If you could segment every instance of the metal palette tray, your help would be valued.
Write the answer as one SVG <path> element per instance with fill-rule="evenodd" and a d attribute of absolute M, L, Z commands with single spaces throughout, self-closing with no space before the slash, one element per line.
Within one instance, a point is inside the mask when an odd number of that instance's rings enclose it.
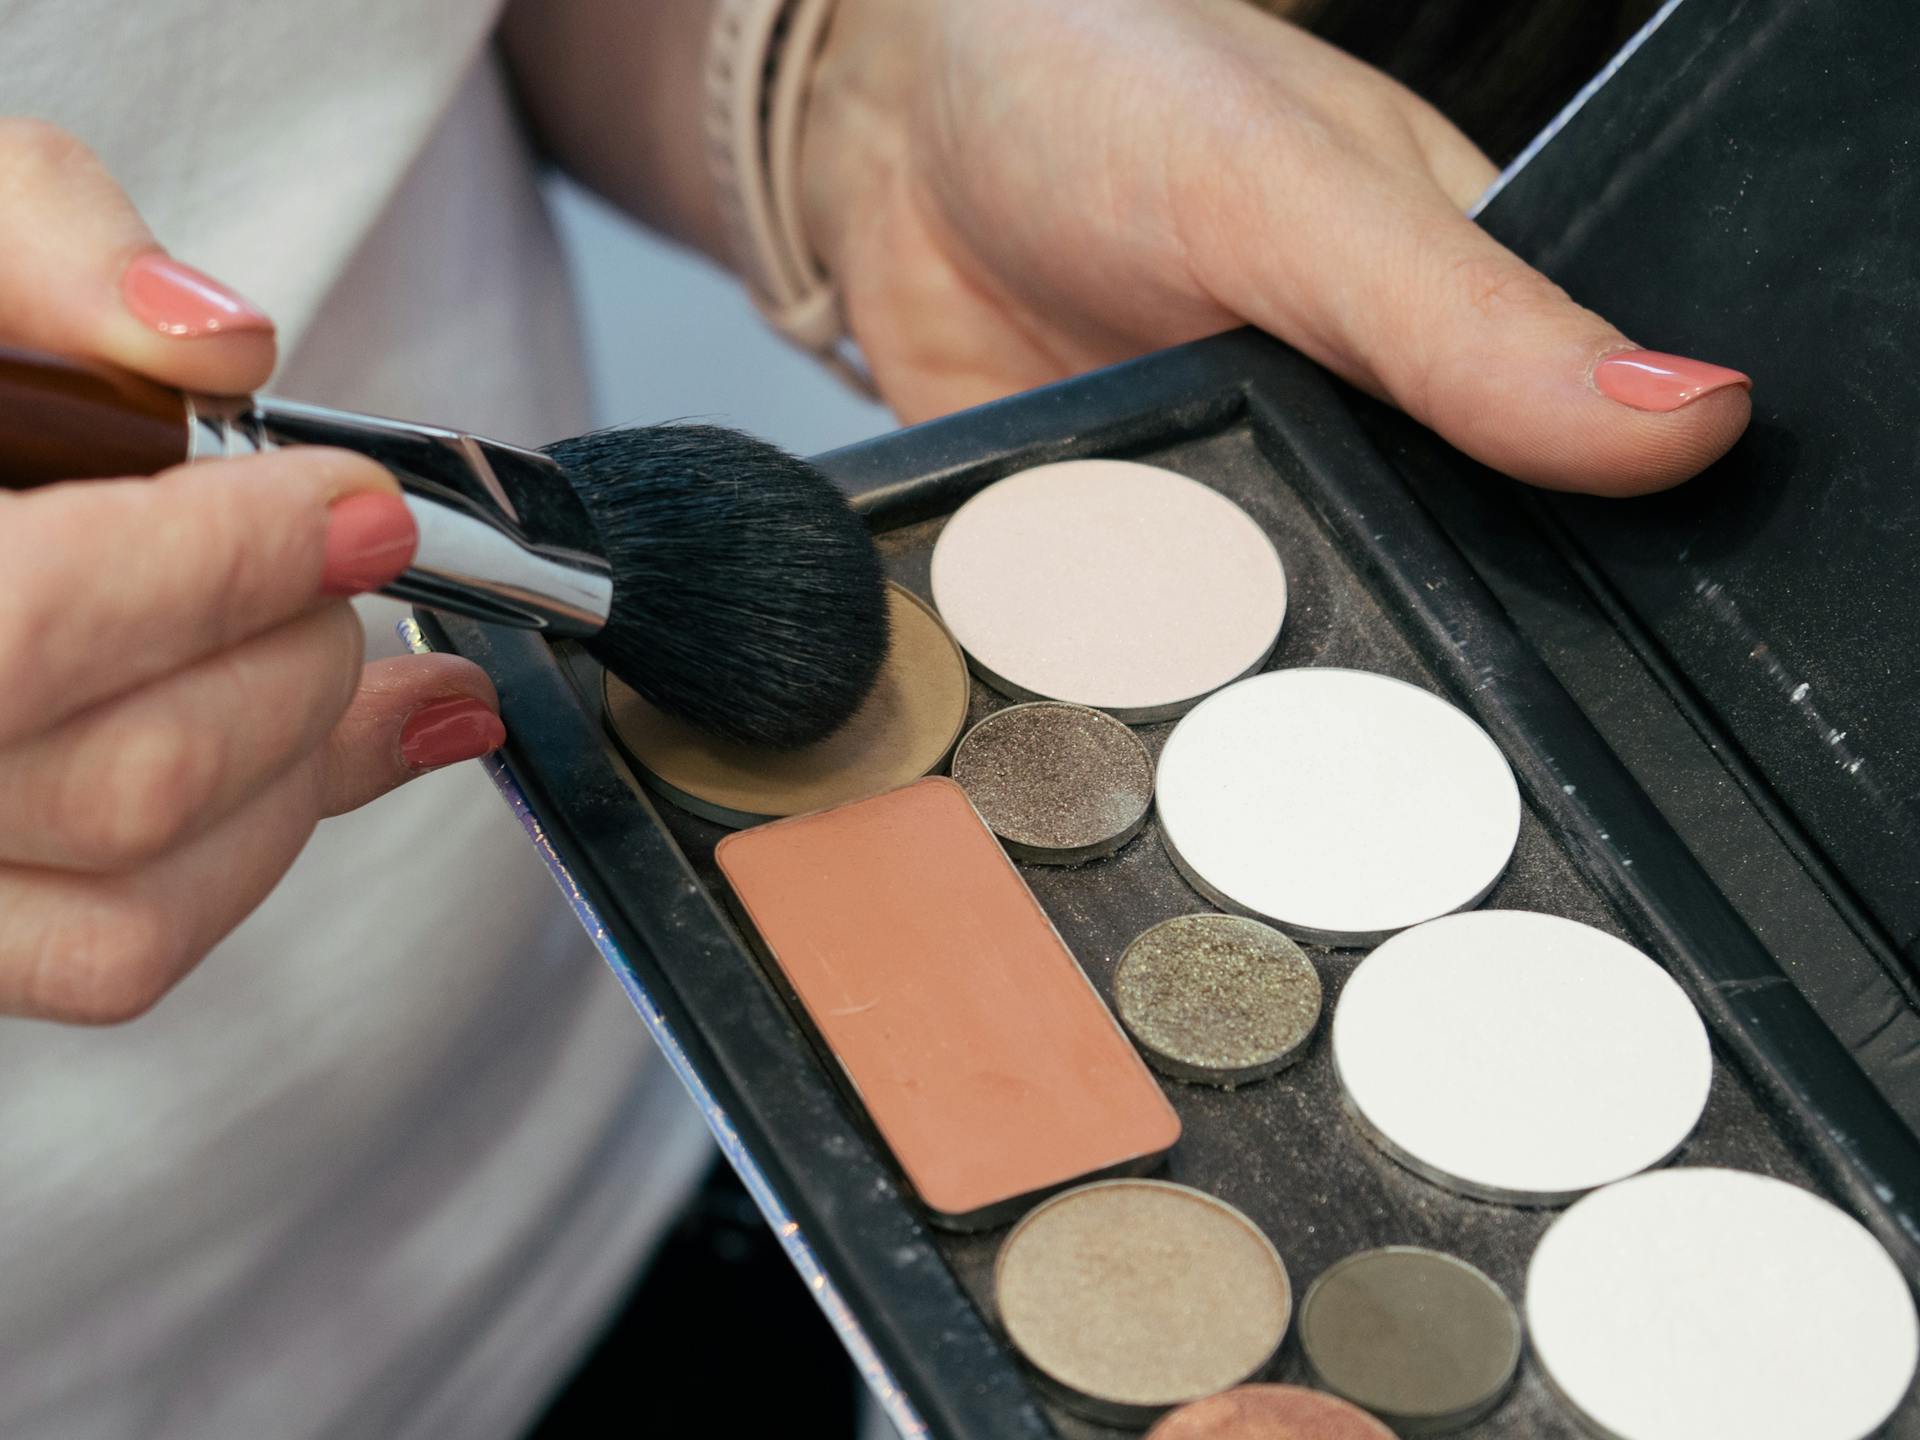
<path fill-rule="evenodd" d="M 821 457 L 872 521 L 892 576 L 924 595 L 931 547 L 945 516 L 985 483 L 1035 463 L 1092 454 L 1140 459 L 1186 473 L 1235 500 L 1268 530 L 1290 570 L 1291 609 L 1272 666 L 1339 665 L 1390 673 L 1442 694 L 1477 717 L 1514 764 L 1528 811 L 1513 864 L 1486 904 L 1560 913 L 1632 939 L 1667 965 L 1699 1005 L 1716 1038 L 1716 1072 L 1708 1113 L 1678 1163 L 1735 1165 L 1819 1187 L 1871 1223 L 1910 1276 L 1917 1273 L 1907 1220 L 1920 1189 L 1920 1146 L 1723 895 L 1488 590 L 1384 462 L 1343 394 L 1315 367 L 1266 337 L 1238 331 Z M 1042 1402 L 993 1325 L 989 1269 L 1001 1231 L 967 1237 L 932 1231 L 727 915 L 710 855 L 722 829 L 649 798 L 623 765 L 601 724 L 597 667 L 526 634 L 445 618 L 435 639 L 484 665 L 500 686 L 511 740 L 507 764 L 536 826 L 656 1029 L 680 1054 L 717 1130 L 817 1277 L 856 1352 L 932 1434 L 972 1439 L 1110 1434 Z M 1337 1258 L 1377 1244 L 1423 1243 L 1472 1260 L 1518 1299 L 1529 1252 L 1556 1212 L 1486 1204 L 1442 1191 L 1383 1157 L 1344 1113 L 1322 1035 L 1302 1062 L 1277 1077 L 1230 1093 L 1165 1082 L 1187 1130 L 1165 1173 L 1237 1204 L 1265 1229 L 1288 1263 L 1297 1295 Z M 1207 907 L 1172 868 L 1152 823 L 1120 853 L 1079 868 L 1021 867 L 1063 936 L 1103 993 L 1125 942 L 1157 920 Z M 1580 1433 L 1528 1360 L 1508 1400 L 1467 1434 L 1543 1440 Z M 1360 954 L 1312 949 L 1332 1006 Z M 1008 702 L 975 683 L 974 718 Z M 1290 1342 L 1277 1373 L 1297 1377 L 1301 1364 Z M 1171 726 L 1139 727 L 1156 751 Z"/>

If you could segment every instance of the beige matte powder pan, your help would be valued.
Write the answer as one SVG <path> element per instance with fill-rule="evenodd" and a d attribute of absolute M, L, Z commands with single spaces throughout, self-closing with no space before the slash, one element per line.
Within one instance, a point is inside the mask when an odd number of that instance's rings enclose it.
<path fill-rule="evenodd" d="M 1178 724 L 1161 750 L 1156 785 L 1161 835 L 1173 862 L 1198 890 L 1223 908 L 1267 921 L 1300 940 L 1334 946 L 1363 946 L 1412 925 L 1477 904 L 1498 880 L 1517 842 L 1522 806 L 1511 770 L 1490 737 L 1463 712 L 1427 691 L 1389 676 L 1347 669 L 1299 667 L 1258 675 L 1209 697 Z"/>
<path fill-rule="evenodd" d="M 950 518 L 933 549 L 931 579 L 934 603 L 982 679 L 1014 698 L 1061 700 L 1100 709 L 1131 723 L 1175 718 L 1211 692 L 1261 667 L 1277 643 L 1286 608 L 1287 584 L 1281 561 L 1264 530 L 1237 505 L 1198 481 L 1149 465 L 1117 460 L 1076 460 L 1041 466 L 1004 479 L 975 495 Z"/>

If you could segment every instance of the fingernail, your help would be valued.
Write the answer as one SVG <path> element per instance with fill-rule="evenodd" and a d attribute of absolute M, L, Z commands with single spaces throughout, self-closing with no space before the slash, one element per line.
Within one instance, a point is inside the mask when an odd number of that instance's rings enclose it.
<path fill-rule="evenodd" d="M 1736 385 L 1751 388 L 1751 378 L 1741 372 L 1685 357 L 1647 350 L 1633 350 L 1604 357 L 1593 369 L 1594 387 L 1607 398 L 1639 410 L 1660 413 L 1672 412 L 1710 393 Z"/>
<path fill-rule="evenodd" d="M 387 492 L 369 492 L 348 496 L 329 507 L 321 590 L 326 596 L 345 597 L 378 589 L 402 574 L 412 560 L 418 541 L 417 526 L 403 498 Z"/>
<path fill-rule="evenodd" d="M 479 757 L 496 749 L 506 740 L 505 728 L 498 715 L 477 699 L 462 697 L 433 702 L 415 711 L 404 723 L 400 741 L 401 756 L 407 765 L 416 769 L 429 769 Z"/>
<path fill-rule="evenodd" d="M 137 257 L 124 271 L 121 288 L 126 305 L 140 321 L 166 335 L 181 338 L 202 338 L 234 333 L 270 333 L 274 327 L 269 317 L 246 299 L 201 272 L 156 250 Z"/>

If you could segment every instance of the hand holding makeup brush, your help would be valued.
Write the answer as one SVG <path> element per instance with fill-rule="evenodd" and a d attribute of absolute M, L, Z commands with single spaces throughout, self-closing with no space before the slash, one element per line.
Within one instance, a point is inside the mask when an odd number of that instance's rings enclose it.
<path fill-rule="evenodd" d="M 361 667 L 362 626 L 342 597 L 381 586 L 409 563 L 414 526 L 385 469 L 345 452 L 311 449 L 185 466 L 151 480 L 97 481 L 15 493 L 0 488 L 0 926 L 0 1011 L 91 1021 L 123 1020 L 147 1008 L 274 886 L 320 818 L 355 807 L 429 769 L 490 751 L 504 739 L 491 683 L 472 663 L 450 656 L 405 657 Z M 160 252 L 126 197 L 78 142 L 36 122 L 0 121 L 0 234 L 10 261 L 0 273 L 0 342 L 90 358 L 200 392 L 236 393 L 263 382 L 274 361 L 272 324 L 244 300 Z"/>
<path fill-rule="evenodd" d="M 1462 214 L 1496 175 L 1489 161 L 1438 111 L 1383 74 L 1241 0 L 840 0 L 812 85 L 800 170 L 807 229 L 884 396 L 906 420 L 920 419 L 1246 322 L 1265 328 L 1355 384 L 1393 402 L 1487 465 L 1549 488 L 1629 495 L 1677 484 L 1726 451 L 1748 423 L 1747 377 L 1724 367 L 1650 351 L 1660 336 L 1625 336 L 1503 248 Z M 1650 234 L 1646 263 L 1659 264 L 1659 241 Z"/>

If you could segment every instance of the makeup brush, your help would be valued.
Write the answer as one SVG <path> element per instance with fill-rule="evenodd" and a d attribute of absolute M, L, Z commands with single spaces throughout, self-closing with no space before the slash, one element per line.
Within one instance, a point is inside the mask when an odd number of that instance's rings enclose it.
<path fill-rule="evenodd" d="M 827 478 L 802 460 L 738 432 L 711 426 L 673 425 L 597 432 L 534 451 L 455 431 L 261 397 L 215 398 L 191 395 L 100 366 L 0 348 L 0 487 L 23 489 L 57 481 L 150 474 L 181 462 L 317 444 L 354 450 L 383 464 L 397 478 L 420 533 L 414 563 L 383 593 L 429 606 L 575 640 L 654 705 L 727 739 L 791 749 L 822 737 L 851 715 L 873 685 L 888 646 L 884 578 L 867 528 Z"/>

